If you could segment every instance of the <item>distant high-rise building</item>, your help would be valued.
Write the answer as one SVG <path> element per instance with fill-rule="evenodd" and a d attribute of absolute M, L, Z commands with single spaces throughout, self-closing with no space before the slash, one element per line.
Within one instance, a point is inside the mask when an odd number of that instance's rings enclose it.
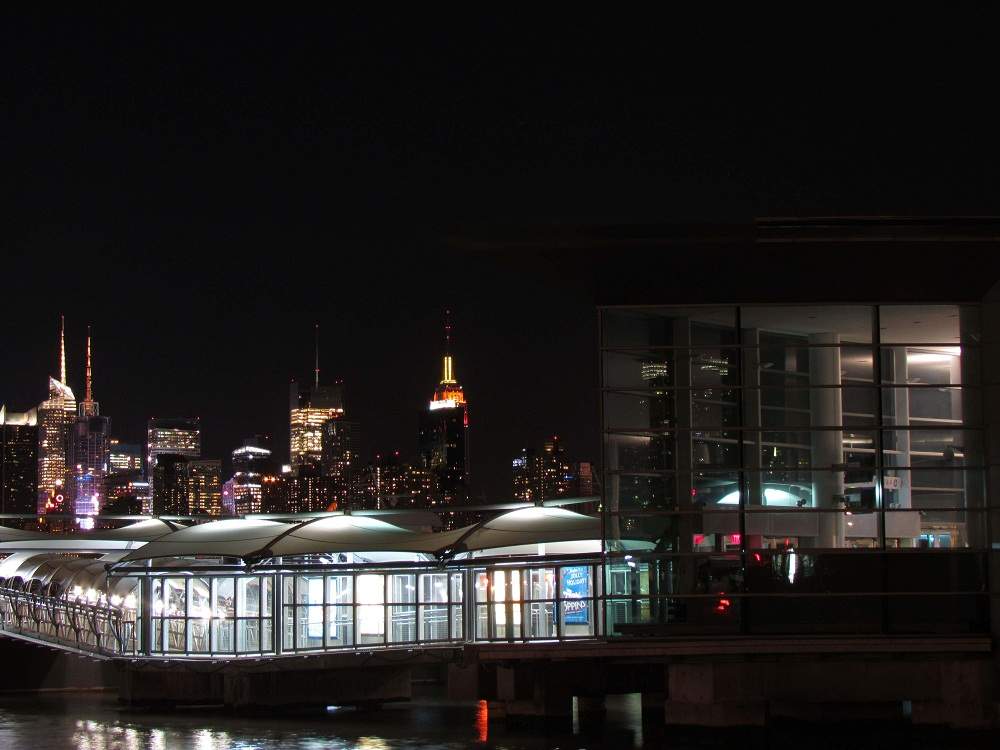
<path fill-rule="evenodd" d="M 245 473 L 258 474 L 271 473 L 275 470 L 272 452 L 270 448 L 270 438 L 266 435 L 255 435 L 244 439 L 243 444 L 232 452 L 232 465 L 234 474 Z"/>
<path fill-rule="evenodd" d="M 320 467 L 322 458 L 322 427 L 328 420 L 342 417 L 345 413 L 342 384 L 338 382 L 331 386 L 320 386 L 319 349 L 319 328 L 317 324 L 314 379 L 312 388 L 293 381 L 290 387 L 290 462 L 294 471 L 303 466 Z"/>
<path fill-rule="evenodd" d="M 539 461 L 535 450 L 530 448 L 524 448 L 519 455 L 514 458 L 512 462 L 513 486 L 513 495 L 514 499 L 526 502 L 533 502 L 539 498 L 540 492 Z"/>
<path fill-rule="evenodd" d="M 113 437 L 110 441 L 109 454 L 109 474 L 125 474 L 141 476 L 142 472 L 142 447 L 137 444 L 122 443 Z"/>
<path fill-rule="evenodd" d="M 200 418 L 153 418 L 148 421 L 147 436 L 147 455 L 146 472 L 155 496 L 156 475 L 155 468 L 160 455 L 168 454 L 193 458 L 201 458 Z"/>
<path fill-rule="evenodd" d="M 296 473 L 285 473 L 278 475 L 266 475 L 261 479 L 262 495 L 262 508 L 264 512 L 277 513 L 298 513 L 337 510 L 337 504 L 330 491 L 330 480 L 321 475 L 318 469 L 311 467 L 304 467 Z"/>
<path fill-rule="evenodd" d="M 535 502 L 563 497 L 587 497 L 593 494 L 593 468 L 590 462 L 571 462 L 566 458 L 564 449 L 558 437 L 554 436 L 544 443 L 541 452 L 526 447 L 512 460 L 513 488 L 514 499 L 527 502 Z"/>
<path fill-rule="evenodd" d="M 88 327 L 86 358 L 85 399 L 78 404 L 78 416 L 72 425 L 67 446 L 67 464 L 69 476 L 66 489 L 66 499 L 73 512 L 79 515 L 93 515 L 99 513 L 104 501 L 105 481 L 110 469 L 110 418 L 99 415 L 99 404 L 93 399 L 90 332 Z"/>
<path fill-rule="evenodd" d="M 275 473 L 271 450 L 267 447 L 270 442 L 268 436 L 256 435 L 244 440 L 244 444 L 232 452 L 233 477 L 224 484 L 222 498 L 222 512 L 226 515 L 239 515 L 262 512 L 262 477 Z"/>
<path fill-rule="evenodd" d="M 218 516 L 222 514 L 221 460 L 193 459 L 187 462 L 185 479 L 187 512 L 193 514 L 203 514 Z"/>
<path fill-rule="evenodd" d="M 171 453 L 158 453 L 154 465 L 150 483 L 152 488 L 151 507 L 149 511 L 144 508 L 144 512 L 151 512 L 154 515 L 187 515 L 189 511 L 187 500 L 187 465 L 189 458 L 185 456 Z"/>
<path fill-rule="evenodd" d="M 468 498 L 469 482 L 469 421 L 467 401 L 462 387 L 455 377 L 450 349 L 451 337 L 451 324 L 448 316 L 445 326 L 445 352 L 441 379 L 426 410 L 421 413 L 419 435 L 419 444 L 422 466 L 434 473 L 442 500 L 446 504 L 462 502 Z"/>
<path fill-rule="evenodd" d="M 134 515 L 142 513 L 144 507 L 150 507 L 148 497 L 149 484 L 141 479 L 141 473 L 124 471 L 110 474 L 105 481 L 104 505 L 101 513 Z"/>
<path fill-rule="evenodd" d="M 66 383 L 65 330 L 64 318 L 61 317 L 60 346 L 60 380 L 49 377 L 48 398 L 37 407 L 38 439 L 38 478 L 36 511 L 42 513 L 60 511 L 64 509 L 66 481 L 68 476 L 67 463 L 67 453 L 70 430 L 76 416 L 76 400 L 73 392 Z"/>
<path fill-rule="evenodd" d="M 431 471 L 418 463 L 400 461 L 399 451 L 389 454 L 377 455 L 374 462 L 357 471 L 351 494 L 351 502 L 360 507 L 371 509 L 384 509 L 402 507 L 429 507 L 435 505 L 440 497 L 437 484 L 437 476 Z"/>
<path fill-rule="evenodd" d="M 328 485 L 333 498 L 340 506 L 347 507 L 357 466 L 357 448 L 360 436 L 360 428 L 357 422 L 342 418 L 328 420 L 322 427 L 322 441 L 321 474 L 329 480 Z"/>
<path fill-rule="evenodd" d="M 550 499 L 569 496 L 570 467 L 565 457 L 565 452 L 557 435 L 544 443 L 542 451 L 539 456 L 539 471 L 540 493 L 539 499 Z"/>
<path fill-rule="evenodd" d="M 37 413 L 35 409 L 23 413 L 7 412 L 5 405 L 0 405 L 0 513 L 34 513 L 37 509 L 38 442 Z"/>

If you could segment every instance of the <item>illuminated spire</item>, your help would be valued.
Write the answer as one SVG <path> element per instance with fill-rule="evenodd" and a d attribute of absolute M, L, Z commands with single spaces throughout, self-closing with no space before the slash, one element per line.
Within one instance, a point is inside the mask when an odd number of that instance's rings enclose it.
<path fill-rule="evenodd" d="M 319 351 L 319 325 L 317 322 L 315 325 L 315 386 L 318 390 L 320 382 Z"/>
<path fill-rule="evenodd" d="M 66 371 L 65 338 L 65 320 L 64 315 L 61 314 L 60 351 L 60 382 L 65 385 L 67 380 Z"/>
<path fill-rule="evenodd" d="M 85 402 L 90 404 L 93 400 L 92 389 L 92 376 L 91 353 L 91 338 L 90 327 L 88 324 L 87 329 L 86 364 L 85 379 Z"/>
<path fill-rule="evenodd" d="M 457 382 L 454 377 L 452 357 L 450 353 L 451 331 L 451 315 L 450 310 L 445 309 L 445 352 L 443 362 L 443 370 L 441 384 L 453 384 Z"/>

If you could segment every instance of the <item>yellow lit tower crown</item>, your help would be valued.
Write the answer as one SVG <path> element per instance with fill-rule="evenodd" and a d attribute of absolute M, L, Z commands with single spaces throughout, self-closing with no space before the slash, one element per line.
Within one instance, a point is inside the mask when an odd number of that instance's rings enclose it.
<path fill-rule="evenodd" d="M 443 359 L 442 379 L 434 392 L 430 407 L 433 410 L 441 408 L 452 408 L 460 406 L 466 406 L 466 401 L 462 386 L 455 379 L 453 364 L 453 359 L 450 353 L 451 326 L 450 311 L 446 311 L 445 330 L 445 353 Z"/>

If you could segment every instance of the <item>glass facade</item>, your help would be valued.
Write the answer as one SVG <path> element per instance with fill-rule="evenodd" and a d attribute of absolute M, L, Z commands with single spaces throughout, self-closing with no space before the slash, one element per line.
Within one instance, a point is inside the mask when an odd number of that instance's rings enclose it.
<path fill-rule="evenodd" d="M 958 305 L 772 306 L 605 308 L 601 311 L 601 360 L 604 461 L 604 546 L 613 561 L 606 570 L 608 635 L 642 629 L 750 632 L 973 632 L 987 628 L 985 557 L 988 539 L 982 426 L 979 307 Z M 629 539 L 653 542 L 654 550 L 629 555 Z"/>

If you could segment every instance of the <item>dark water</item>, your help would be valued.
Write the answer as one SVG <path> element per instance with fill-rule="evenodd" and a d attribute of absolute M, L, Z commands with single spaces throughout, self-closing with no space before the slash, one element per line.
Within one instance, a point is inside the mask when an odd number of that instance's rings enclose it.
<path fill-rule="evenodd" d="M 159 750 L 190 748 L 196 750 L 249 749 L 316 750 L 406 750 L 412 748 L 499 750 L 610 748 L 628 749 L 717 747 L 744 750 L 752 748 L 852 748 L 916 747 L 921 748 L 1000 747 L 1000 736 L 984 734 L 953 733 L 942 730 L 913 731 L 906 725 L 869 725 L 783 726 L 760 730 L 668 731 L 658 722 L 642 719 L 638 696 L 609 697 L 604 721 L 581 725 L 579 721 L 512 726 L 502 721 L 490 721 L 484 705 L 458 705 L 430 699 L 389 707 L 375 714 L 345 710 L 298 716 L 239 716 L 213 711 L 154 713 L 123 710 L 110 695 L 63 693 L 38 696 L 0 696 L 0 749 Z"/>

